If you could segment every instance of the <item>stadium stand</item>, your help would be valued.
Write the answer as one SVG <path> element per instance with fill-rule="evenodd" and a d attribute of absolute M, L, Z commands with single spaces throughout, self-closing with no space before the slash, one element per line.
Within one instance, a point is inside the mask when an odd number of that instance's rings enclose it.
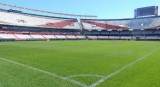
<path fill-rule="evenodd" d="M 68 39 L 63 35 L 54 35 L 59 39 Z"/>
<path fill-rule="evenodd" d="M 18 39 L 31 39 L 32 37 L 28 35 L 19 34 L 15 34 L 15 37 Z"/>
<path fill-rule="evenodd" d="M 35 14 L 25 13 L 21 11 L 0 9 L 0 41 L 5 41 L 5 40 L 9 41 L 22 40 L 86 40 L 84 39 L 93 40 L 134 40 L 138 39 L 147 40 L 160 40 L 160 17 L 153 17 L 124 19 L 80 19 L 78 23 L 78 19 L 70 18 L 55 17 L 49 16 L 39 15 Z"/>
<path fill-rule="evenodd" d="M 97 19 L 81 19 L 83 25 L 85 29 L 94 29 L 92 30 L 97 29 L 95 30 L 100 29 L 150 29 L 155 28 L 160 26 L 160 17 L 147 17 L 149 18 L 144 18 L 128 19 L 111 19 L 107 20 Z"/>
<path fill-rule="evenodd" d="M 94 36 L 98 36 L 98 38 L 99 39 L 103 39 L 120 40 L 134 40 L 138 38 L 138 39 L 153 40 L 159 40 L 160 34 L 160 17 L 144 17 L 146 18 L 142 18 L 120 19 L 81 19 L 82 25 L 84 29 L 84 32 L 83 32 L 86 36 L 90 36 L 87 38 L 97 39 L 97 38 L 93 37 Z"/>
<path fill-rule="evenodd" d="M 79 39 L 85 39 L 87 37 L 83 36 L 77 35 L 79 36 L 75 36 Z"/>
<path fill-rule="evenodd" d="M 70 35 L 66 35 L 66 38 L 69 39 L 77 39 L 76 36 Z"/>
<path fill-rule="evenodd" d="M 0 34 L 0 38 L 5 39 L 15 39 L 16 37 L 14 35 L 10 34 Z"/>
<path fill-rule="evenodd" d="M 58 28 L 69 29 L 80 29 L 80 27 L 77 20 L 76 19 L 68 18 L 61 18 L 55 17 L 45 16 L 33 14 L 31 14 L 20 12 L 20 13 L 13 11 L 6 10 L 0 9 L 0 24 L 13 25 L 25 26 L 40 27 Z"/>
<path fill-rule="evenodd" d="M 57 38 L 53 35 L 43 35 L 45 38 L 50 39 L 55 39 Z"/>

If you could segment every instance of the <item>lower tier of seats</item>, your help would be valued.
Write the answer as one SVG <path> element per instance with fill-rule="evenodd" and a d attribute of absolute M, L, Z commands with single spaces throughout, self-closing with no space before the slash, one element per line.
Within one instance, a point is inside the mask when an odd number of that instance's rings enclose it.
<path fill-rule="evenodd" d="M 32 40 L 30 41 L 35 40 L 160 40 L 160 36 L 91 36 L 75 35 L 33 35 L 17 34 L 0 34 L 0 39 L 1 41 L 6 40 L 6 41 L 9 40 L 19 41 L 23 40 L 22 41 L 26 40 L 27 41 Z"/>
<path fill-rule="evenodd" d="M 81 40 L 82 39 L 86 39 L 86 37 L 85 36 L 77 35 L 78 36 L 74 35 L 31 35 L 17 34 L 0 34 L 0 39 L 3 40 L 55 40 L 53 39 L 57 40 L 61 40 L 66 39 L 73 40 L 76 39 L 74 40 L 79 39 Z"/>

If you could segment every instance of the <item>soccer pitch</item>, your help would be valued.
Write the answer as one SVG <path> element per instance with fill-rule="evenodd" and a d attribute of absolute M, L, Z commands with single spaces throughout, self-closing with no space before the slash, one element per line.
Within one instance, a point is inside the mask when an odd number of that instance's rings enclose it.
<path fill-rule="evenodd" d="M 160 42 L 149 42 L 125 41 L 49 41 L 51 42 L 44 41 L 38 42 L 1 42 L 0 45 L 0 87 L 160 87 Z"/>

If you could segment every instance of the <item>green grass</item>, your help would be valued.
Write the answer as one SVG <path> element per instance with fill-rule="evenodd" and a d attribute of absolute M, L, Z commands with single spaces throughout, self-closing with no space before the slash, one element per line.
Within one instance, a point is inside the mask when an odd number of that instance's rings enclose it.
<path fill-rule="evenodd" d="M 160 47 L 160 42 L 147 42 L 125 41 L 56 41 L 48 42 L 43 41 L 41 42 L 0 42 L 0 57 L 20 63 L 33 67 L 49 72 L 53 73 L 60 76 L 66 77 L 74 75 L 95 75 L 106 76 L 110 74 L 132 62 L 140 58 L 156 49 Z M 158 50 L 152 54 L 148 56 L 144 59 L 131 66 L 119 73 L 106 80 L 98 85 L 96 87 L 160 87 L 160 50 Z M 34 70 L 12 63 L 5 61 L 0 59 L 0 87 L 82 87 L 67 80 L 62 79 Z M 82 76 L 76 77 L 70 79 L 80 82 L 89 86 L 101 79 L 101 77 L 87 76 Z"/>

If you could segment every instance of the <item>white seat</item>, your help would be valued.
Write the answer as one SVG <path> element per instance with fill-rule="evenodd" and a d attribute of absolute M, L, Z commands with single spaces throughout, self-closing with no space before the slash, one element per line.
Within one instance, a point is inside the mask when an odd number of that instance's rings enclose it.
<path fill-rule="evenodd" d="M 67 38 L 63 35 L 55 35 L 57 38 L 61 39 L 65 39 Z"/>
<path fill-rule="evenodd" d="M 72 39 L 76 39 L 76 37 L 72 35 L 66 35 L 67 38 Z"/>
<path fill-rule="evenodd" d="M 30 35 L 32 38 L 37 39 L 46 39 L 41 35 Z"/>
<path fill-rule="evenodd" d="M 18 34 L 17 34 L 15 36 L 21 39 L 28 39 L 33 38 L 28 35 Z"/>
<path fill-rule="evenodd" d="M 53 35 L 42 35 L 46 38 L 51 39 L 55 39 L 57 38 Z"/>
<path fill-rule="evenodd" d="M 0 37 L 4 39 L 16 39 L 16 37 L 14 35 L 10 34 L 0 34 Z"/>
<path fill-rule="evenodd" d="M 83 36 L 75 36 L 79 39 L 85 39 L 87 37 Z"/>

